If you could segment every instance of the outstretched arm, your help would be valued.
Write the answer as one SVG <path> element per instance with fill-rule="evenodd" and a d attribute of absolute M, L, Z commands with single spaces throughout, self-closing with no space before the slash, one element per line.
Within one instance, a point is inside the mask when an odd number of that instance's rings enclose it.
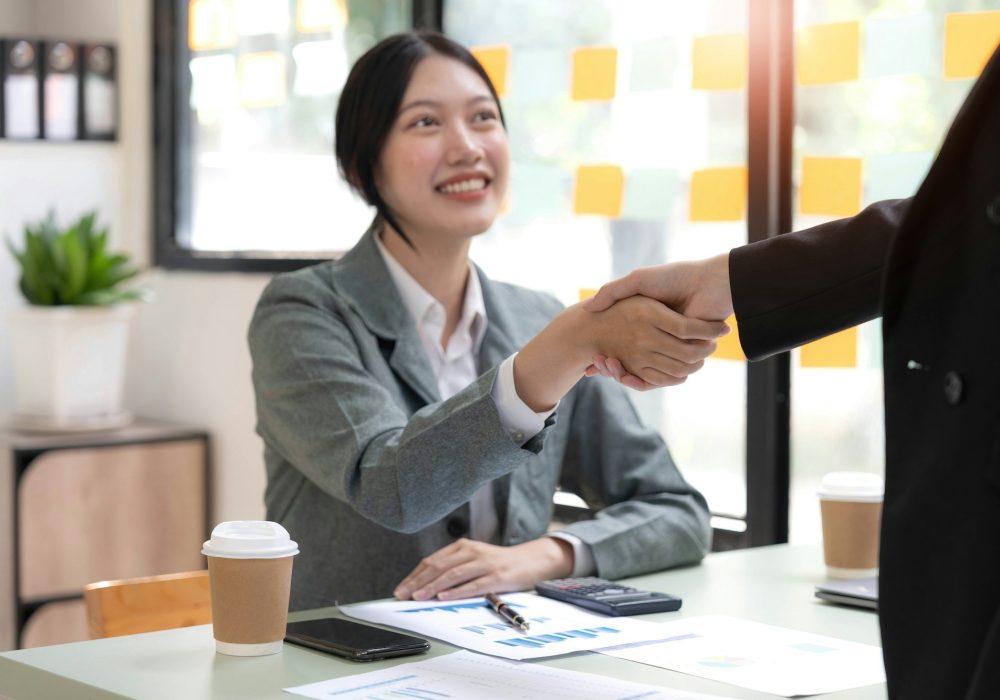
<path fill-rule="evenodd" d="M 641 269 L 605 286 L 584 308 L 600 310 L 631 294 L 649 295 L 688 315 L 717 320 L 736 312 L 743 351 L 750 360 L 760 359 L 872 319 L 881 313 L 880 288 L 889 251 L 896 233 L 908 211 L 911 199 L 876 202 L 855 216 L 743 246 L 709 260 L 677 263 Z M 620 363 L 597 356 L 594 367 L 632 387 L 645 390 L 651 386 L 624 372 Z"/>

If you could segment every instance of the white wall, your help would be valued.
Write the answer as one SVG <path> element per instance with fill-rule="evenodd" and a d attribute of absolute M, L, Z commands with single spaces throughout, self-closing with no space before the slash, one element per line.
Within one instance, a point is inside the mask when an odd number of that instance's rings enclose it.
<path fill-rule="evenodd" d="M 265 482 L 260 440 L 253 431 L 255 414 L 250 376 L 250 360 L 245 338 L 250 316 L 266 280 L 263 276 L 224 275 L 157 271 L 150 276 L 149 285 L 158 299 L 142 309 L 133 337 L 127 405 L 138 414 L 203 425 L 210 430 L 213 441 L 213 516 L 214 520 L 253 519 L 263 516 L 262 495 Z"/>
<path fill-rule="evenodd" d="M 128 408 L 141 415 L 206 426 L 213 438 L 213 519 L 220 520 L 262 517 L 264 477 L 260 439 L 253 433 L 254 409 L 245 331 L 255 303 L 268 277 L 263 275 L 185 273 L 155 270 L 145 276 L 156 300 L 142 308 L 133 333 L 126 393 Z M 25 144 L 0 141 L 0 231 L 19 240 L 22 222 L 40 218 L 51 205 L 63 219 L 96 207 L 111 226 L 113 241 L 133 254 L 139 262 L 148 263 L 151 246 L 152 98 L 152 21 L 150 0 L 1 0 L 0 5 L 0 33 L 87 39 L 112 39 L 118 42 L 121 121 L 119 140 L 114 144 Z M 0 324 L 0 415 L 10 414 L 13 406 L 9 332 Z M 0 250 L 0 317 L 13 305 L 22 303 L 16 288 L 16 272 L 10 255 Z"/>
<path fill-rule="evenodd" d="M 7 35 L 28 35 L 33 33 L 34 23 L 34 8 L 32 4 L 17 0 L 6 0 L 0 3 L 0 34 Z"/>

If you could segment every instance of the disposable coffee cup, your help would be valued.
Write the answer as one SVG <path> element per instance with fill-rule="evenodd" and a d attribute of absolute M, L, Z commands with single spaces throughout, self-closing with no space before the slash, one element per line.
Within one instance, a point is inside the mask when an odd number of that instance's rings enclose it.
<path fill-rule="evenodd" d="M 823 536 L 824 554 L 828 575 L 833 578 L 860 578 L 876 576 L 878 572 L 879 535 L 884 489 L 883 479 L 875 474 L 859 472 L 832 472 L 823 477 L 818 494 L 820 501 Z"/>
<path fill-rule="evenodd" d="M 235 656 L 259 656 L 281 652 L 286 628 L 293 558 L 299 551 L 296 544 L 281 525 L 267 521 L 229 521 L 216 526 L 210 539 L 204 543 L 202 552 L 208 559 L 212 607 L 213 629 L 217 652 Z"/>

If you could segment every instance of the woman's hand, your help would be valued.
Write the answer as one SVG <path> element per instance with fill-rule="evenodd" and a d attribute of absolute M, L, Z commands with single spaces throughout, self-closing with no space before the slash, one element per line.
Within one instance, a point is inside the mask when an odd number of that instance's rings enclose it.
<path fill-rule="evenodd" d="M 638 294 L 659 300 L 689 317 L 719 320 L 726 318 L 733 312 L 727 253 L 702 261 L 671 263 L 655 267 L 641 268 L 620 279 L 604 285 L 595 296 L 584 303 L 583 307 L 590 311 L 604 311 L 614 304 Z M 631 388 L 643 391 L 656 388 L 657 384 L 630 372 L 620 358 L 611 353 L 597 353 L 592 359 L 592 365 L 586 369 L 587 377 L 599 374 L 610 377 Z"/>
<path fill-rule="evenodd" d="M 702 367 L 705 359 L 715 351 L 717 338 L 729 331 L 725 323 L 686 317 L 659 302 L 642 296 L 633 296 L 622 300 L 604 310 L 588 314 L 585 321 L 592 346 L 597 348 L 593 361 L 602 356 L 616 358 L 629 373 L 643 382 L 644 388 L 673 386 L 683 383 L 687 377 Z"/>
<path fill-rule="evenodd" d="M 530 589 L 537 581 L 570 576 L 574 562 L 571 544 L 551 537 L 543 537 L 520 545 L 499 546 L 463 538 L 426 557 L 395 589 L 394 596 L 399 599 L 425 600 L 436 597 L 442 601 L 483 595 L 488 592 L 504 592 Z"/>
<path fill-rule="evenodd" d="M 703 360 L 715 350 L 717 338 L 729 331 L 726 323 L 689 318 L 650 298 L 635 295 L 600 311 L 588 311 L 580 304 L 567 308 L 554 319 L 519 352 L 514 362 L 514 378 L 517 394 L 526 405 L 538 412 L 549 410 L 586 374 L 594 373 L 593 365 L 595 356 L 613 357 L 620 360 L 627 372 L 643 383 L 643 388 L 670 386 L 684 382 L 687 376 L 701 367 Z M 605 369 L 601 364 L 594 369 Z"/>

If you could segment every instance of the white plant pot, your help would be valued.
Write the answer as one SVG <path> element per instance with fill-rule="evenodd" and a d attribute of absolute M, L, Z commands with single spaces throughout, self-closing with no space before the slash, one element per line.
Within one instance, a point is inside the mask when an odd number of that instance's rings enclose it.
<path fill-rule="evenodd" d="M 122 408 L 126 357 L 130 322 L 136 311 L 135 304 L 119 304 L 109 307 L 27 306 L 14 309 L 10 315 L 14 384 L 15 414 L 11 423 L 16 427 L 42 429 L 89 429 L 115 427 L 129 422 L 131 416 Z"/>

